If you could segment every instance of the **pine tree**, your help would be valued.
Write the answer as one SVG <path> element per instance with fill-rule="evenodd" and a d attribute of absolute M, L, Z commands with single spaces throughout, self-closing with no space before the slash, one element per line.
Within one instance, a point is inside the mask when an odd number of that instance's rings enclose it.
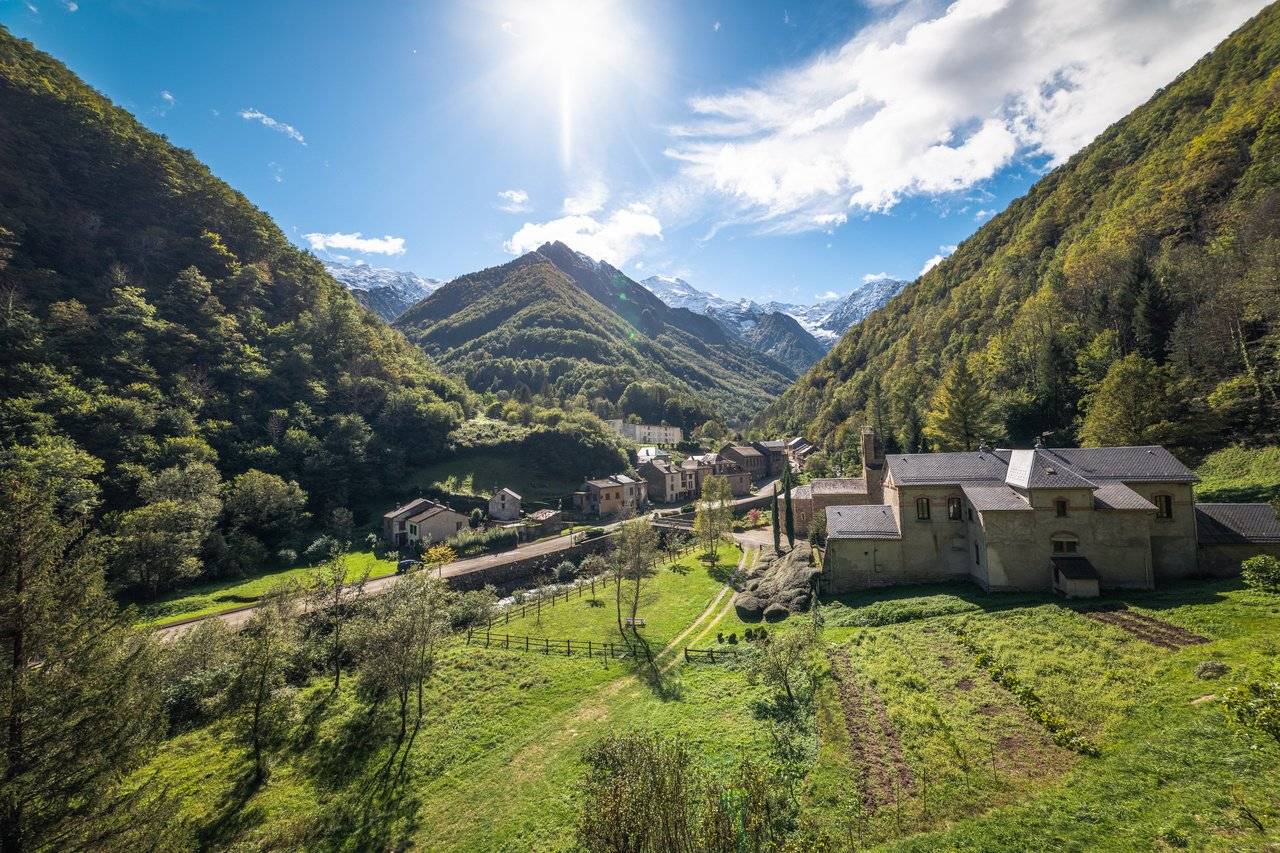
<path fill-rule="evenodd" d="M 789 465 L 783 476 L 783 482 L 785 506 L 785 531 L 788 542 L 788 549 L 794 548 L 795 538 L 795 525 L 791 489 L 791 475 Z"/>
<path fill-rule="evenodd" d="M 992 441 L 1002 432 L 992 400 L 969 370 L 966 359 L 962 357 L 956 360 L 933 395 L 924 428 L 924 434 L 942 450 L 956 450 L 973 451 L 982 441 Z"/>
<path fill-rule="evenodd" d="M 775 553 L 781 553 L 780 543 L 781 539 L 780 532 L 779 503 L 776 483 L 773 487 L 771 517 L 772 515 L 772 530 L 774 549 Z"/>
<path fill-rule="evenodd" d="M 105 591 L 101 542 L 53 513 L 51 498 L 22 479 L 9 474 L 0 480 L 0 629 L 4 652 L 0 706 L 0 851 L 60 849 L 120 849 L 137 844 L 154 848 L 154 831 L 160 824 L 153 790 L 146 782 L 131 788 L 121 782 L 139 766 L 162 731 L 158 695 L 154 687 L 155 648 L 147 636 L 133 632 Z"/>

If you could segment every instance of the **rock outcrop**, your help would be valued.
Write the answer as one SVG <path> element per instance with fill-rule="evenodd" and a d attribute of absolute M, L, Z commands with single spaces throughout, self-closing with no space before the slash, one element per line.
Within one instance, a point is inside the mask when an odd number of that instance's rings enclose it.
<path fill-rule="evenodd" d="M 745 620 L 779 621 L 791 613 L 802 612 L 809 609 L 818 569 L 810 564 L 810 555 L 807 548 L 798 548 L 779 556 L 767 548 L 761 550 L 757 564 L 748 575 L 742 589 L 734 597 L 734 605 L 740 617 Z"/>

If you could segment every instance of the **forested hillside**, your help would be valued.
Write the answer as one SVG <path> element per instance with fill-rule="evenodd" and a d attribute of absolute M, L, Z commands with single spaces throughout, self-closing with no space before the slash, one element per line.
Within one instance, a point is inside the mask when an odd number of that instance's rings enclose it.
<path fill-rule="evenodd" d="M 177 149 L 90 88 L 60 64 L 0 27 L 0 463 L 56 494 L 64 513 L 89 516 L 111 534 L 114 580 L 155 590 L 196 574 L 255 568 L 311 515 L 318 519 L 391 481 L 408 454 L 420 462 L 439 455 L 467 407 L 464 389 L 441 376 L 414 347 L 369 314 L 308 255 L 292 247 L 273 222 L 186 151 Z"/>
<path fill-rule="evenodd" d="M 401 315 L 395 325 L 444 367 L 460 373 L 476 391 L 505 391 L 520 395 L 540 393 L 599 409 L 599 403 L 618 404 L 630 384 L 646 381 L 660 383 L 686 408 L 671 421 L 690 428 L 715 413 L 732 420 L 747 420 L 785 388 L 792 373 L 785 366 L 734 341 L 713 319 L 669 306 L 610 265 L 587 258 L 555 242 L 508 263 L 458 278 Z"/>
<path fill-rule="evenodd" d="M 984 438 L 1025 444 L 1044 432 L 1060 443 L 1167 443 L 1198 451 L 1236 441 L 1263 442 L 1275 436 L 1280 420 L 1280 6 L 1272 5 L 1134 113 L 1117 123 L 957 248 L 957 252 L 851 331 L 755 423 L 759 431 L 800 433 L 836 452 L 857 441 L 857 425 L 874 420 L 891 434 L 891 444 L 910 449 L 951 444 L 943 430 L 929 430 L 930 410 L 956 401 L 934 399 L 940 378 L 964 364 L 979 386 L 968 402 L 990 421 Z"/>

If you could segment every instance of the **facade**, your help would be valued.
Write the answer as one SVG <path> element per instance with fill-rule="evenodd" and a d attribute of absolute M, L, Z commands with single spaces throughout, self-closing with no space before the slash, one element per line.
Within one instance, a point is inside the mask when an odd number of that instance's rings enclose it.
<path fill-rule="evenodd" d="M 670 451 L 658 447 L 649 446 L 638 448 L 636 452 L 636 464 L 639 465 L 649 461 L 661 459 L 671 460 L 671 455 Z"/>
<path fill-rule="evenodd" d="M 863 463 L 863 471 L 858 477 L 846 478 L 818 478 L 805 485 L 792 490 L 793 513 L 798 534 L 808 536 L 813 517 L 831 507 L 857 505 L 878 504 L 883 502 L 883 475 L 885 462 L 881 447 L 872 428 L 866 426 L 861 433 L 861 448 Z"/>
<path fill-rule="evenodd" d="M 383 515 L 382 534 L 385 541 L 398 548 L 407 544 L 408 538 L 407 521 L 409 517 L 422 511 L 434 503 L 426 498 L 417 498 L 393 509 Z"/>
<path fill-rule="evenodd" d="M 988 590 L 1058 591 L 1068 595 L 1091 595 L 1108 588 L 1150 589 L 1161 582 L 1198 575 L 1235 557 L 1217 559 L 1218 548 L 1250 549 L 1257 554 L 1269 546 L 1280 550 L 1280 523 L 1245 505 L 1194 505 L 1195 475 L 1163 447 L 1154 447 L 1066 448 L 890 455 L 883 463 L 882 500 L 873 500 L 875 469 L 868 465 L 866 496 L 851 491 L 848 505 L 827 505 L 827 551 L 822 582 L 832 592 L 893 584 L 968 579 Z M 1221 542 L 1201 542 L 1198 532 L 1219 525 Z M 814 513 L 819 503 L 817 480 L 814 484 Z"/>
<path fill-rule="evenodd" d="M 574 509 L 588 516 L 603 517 L 638 512 L 645 500 L 646 485 L 627 476 L 619 474 L 604 478 L 593 479 L 585 481 L 582 488 L 573 495 Z"/>
<path fill-rule="evenodd" d="M 748 444 L 736 444 L 730 443 L 723 446 L 719 451 L 719 456 L 735 463 L 742 469 L 748 473 L 753 480 L 758 480 L 767 477 L 770 472 L 768 458 L 752 445 Z"/>
<path fill-rule="evenodd" d="M 649 500 L 661 503 L 672 503 L 692 500 L 699 492 L 697 470 L 675 465 L 667 459 L 657 459 L 643 463 L 638 470 L 647 485 L 647 493 Z"/>
<path fill-rule="evenodd" d="M 622 436 L 638 443 L 649 444 L 677 444 L 683 440 L 683 432 L 681 428 L 663 425 L 638 424 L 630 423 L 622 419 L 609 419 L 604 422 L 616 432 Z"/>
<path fill-rule="evenodd" d="M 505 486 L 490 498 L 488 507 L 490 518 L 496 521 L 514 521 L 519 520 L 521 513 L 521 496 Z"/>
<path fill-rule="evenodd" d="M 693 473 L 695 480 L 694 486 L 696 496 L 701 494 L 705 478 L 712 475 L 724 477 L 729 483 L 731 493 L 737 498 L 751 493 L 753 480 L 752 475 L 736 463 L 713 453 L 691 456 L 685 459 L 681 467 Z"/>
<path fill-rule="evenodd" d="M 780 477 L 786 469 L 789 463 L 785 440 L 754 441 L 751 446 L 755 448 L 766 460 L 766 472 L 768 476 Z"/>
<path fill-rule="evenodd" d="M 425 545 L 446 540 L 456 535 L 468 526 L 468 517 L 444 505 L 430 501 L 431 505 L 405 519 L 406 542 Z"/>

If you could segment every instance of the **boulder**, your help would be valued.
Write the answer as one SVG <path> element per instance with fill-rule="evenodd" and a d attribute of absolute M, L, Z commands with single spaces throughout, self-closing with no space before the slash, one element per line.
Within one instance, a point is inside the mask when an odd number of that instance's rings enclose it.
<path fill-rule="evenodd" d="M 740 617 L 746 620 L 764 619 L 773 622 L 784 618 L 790 613 L 804 612 L 809 608 L 816 574 L 820 571 L 809 564 L 810 555 L 807 548 L 799 548 L 778 557 L 764 550 L 740 593 L 736 594 L 733 602 Z"/>
<path fill-rule="evenodd" d="M 763 617 L 765 621 L 772 622 L 780 621 L 790 614 L 790 610 L 781 604 L 775 603 L 765 608 L 763 612 Z"/>

